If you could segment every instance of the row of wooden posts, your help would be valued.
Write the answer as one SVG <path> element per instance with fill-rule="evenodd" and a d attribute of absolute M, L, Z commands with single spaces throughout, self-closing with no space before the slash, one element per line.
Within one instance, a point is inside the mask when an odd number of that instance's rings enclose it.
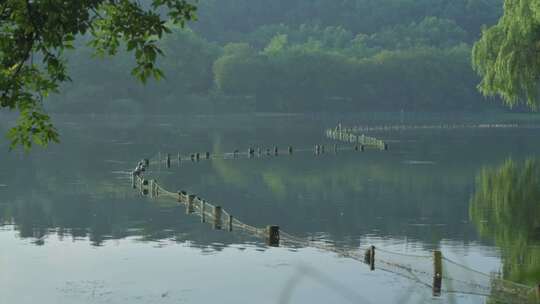
<path fill-rule="evenodd" d="M 367 136 L 363 134 L 362 135 L 358 135 L 351 132 L 348 132 L 338 127 L 334 129 L 330 129 L 326 130 L 326 136 L 331 139 L 359 145 L 364 146 L 373 147 L 382 150 L 387 150 L 388 146 L 385 142 L 379 139 L 372 137 Z"/>
<path fill-rule="evenodd" d="M 187 159 L 193 162 L 203 160 L 209 160 L 212 156 L 210 152 L 206 152 L 202 153 L 198 152 L 190 154 Z M 257 149 L 250 147 L 245 155 L 247 154 L 250 159 L 256 156 L 254 155 L 263 156 L 263 149 L 259 147 Z M 325 154 L 326 150 L 326 146 L 322 144 L 316 144 L 313 148 L 314 155 L 318 155 Z M 267 156 L 276 156 L 280 155 L 280 151 L 277 145 L 272 148 L 267 148 L 265 152 Z M 164 161 L 168 169 L 172 166 L 172 155 L 166 152 Z M 352 149 L 355 151 L 365 151 L 365 145 L 355 144 Z M 294 153 L 294 149 L 291 145 L 286 148 L 287 154 L 291 155 Z M 332 147 L 333 152 L 336 153 L 340 150 L 339 144 L 333 144 Z M 184 159 L 180 153 L 178 153 L 177 158 L 177 163 L 181 163 Z M 231 153 L 233 157 L 237 158 L 240 154 L 239 150 L 236 150 Z M 149 161 L 145 158 L 145 162 L 148 166 Z"/>
<path fill-rule="evenodd" d="M 186 214 L 190 215 L 195 213 L 195 208 L 198 207 L 201 219 L 201 223 L 207 223 L 211 221 L 213 228 L 217 230 L 221 230 L 225 228 L 227 231 L 232 232 L 234 227 L 242 228 L 243 226 L 248 227 L 248 225 L 235 221 L 234 217 L 228 213 L 224 211 L 222 207 L 218 205 L 213 205 L 202 199 L 198 196 L 194 194 L 189 194 L 185 191 L 177 191 L 176 196 L 177 202 L 185 204 L 186 208 Z M 139 177 L 139 186 L 142 194 L 146 196 L 147 195 L 154 199 L 158 198 L 160 196 L 159 185 L 155 179 L 148 180 Z M 267 245 L 274 247 L 279 247 L 280 239 L 280 233 L 279 226 L 273 225 L 265 227 L 264 232 Z"/>
<path fill-rule="evenodd" d="M 187 215 L 195 214 L 198 207 L 201 220 L 201 223 L 211 223 L 213 228 L 217 230 L 225 230 L 231 232 L 236 228 L 264 238 L 268 246 L 275 247 L 280 247 L 280 227 L 276 225 L 267 226 L 264 230 L 244 224 L 236 219 L 219 205 L 212 205 L 195 194 L 188 194 L 187 191 L 179 191 L 175 193 L 168 192 L 175 198 L 177 202 L 185 205 Z M 437 250 L 433 252 L 433 281 L 432 288 L 433 296 L 441 296 L 443 273 L 442 252 Z M 150 195 L 151 198 L 156 199 L 161 195 L 160 189 L 162 189 L 154 179 L 148 180 L 141 177 L 134 177 L 133 187 L 137 188 L 136 184 L 138 184 L 142 195 Z M 376 269 L 376 250 L 375 246 L 370 246 L 364 254 L 364 263 L 368 264 L 372 272 Z M 540 283 L 536 289 L 537 298 L 540 299 Z M 149 160 L 144 160 L 145 164 L 149 165 Z M 136 183 L 135 178 L 139 181 Z"/>

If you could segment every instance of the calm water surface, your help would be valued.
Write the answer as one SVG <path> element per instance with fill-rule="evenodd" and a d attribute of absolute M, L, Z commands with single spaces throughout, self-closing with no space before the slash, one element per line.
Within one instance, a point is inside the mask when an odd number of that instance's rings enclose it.
<path fill-rule="evenodd" d="M 293 145 L 297 151 L 291 156 L 229 159 L 173 164 L 172 168 L 154 167 L 151 174 L 170 190 L 187 190 L 225 208 L 246 223 L 256 226 L 275 224 L 293 235 L 339 247 L 355 248 L 372 245 L 402 253 L 430 255 L 432 250 L 440 249 L 444 255 L 480 271 L 502 273 L 506 278 L 527 284 L 540 279 L 539 254 L 540 225 L 533 207 L 517 204 L 524 209 L 519 225 L 512 216 L 496 222 L 491 215 L 494 185 L 497 181 L 506 185 L 520 182 L 519 173 L 527 166 L 529 177 L 536 172 L 536 156 L 540 150 L 537 128 L 380 131 L 369 133 L 390 143 L 389 151 L 344 151 L 317 156 L 310 152 L 315 143 L 331 144 L 322 131 L 338 123 L 335 117 L 264 116 L 192 117 L 155 116 L 151 117 L 126 116 L 108 117 L 64 116 L 57 119 L 63 143 L 44 150 L 36 149 L 29 154 L 0 152 L 3 167 L 0 173 L 0 303 L 207 303 L 219 301 L 223 303 L 485 303 L 486 297 L 445 293 L 441 298 L 433 298 L 430 289 L 397 275 L 381 271 L 371 272 L 363 263 L 314 248 L 268 248 L 264 241 L 245 234 L 214 231 L 173 203 L 151 201 L 132 190 L 128 173 L 140 158 L 155 158 L 170 152 L 175 159 L 177 153 L 246 151 L 250 145 L 268 147 Z M 519 193 L 529 193 L 520 201 L 532 201 L 540 196 L 533 178 L 530 184 L 519 183 Z M 510 248 L 515 248 L 514 239 L 519 239 L 519 259 Z M 343 123 L 358 124 L 359 120 L 350 118 Z M 2 140 L 1 151 L 8 150 Z M 375 119 L 370 124 L 383 124 Z"/>

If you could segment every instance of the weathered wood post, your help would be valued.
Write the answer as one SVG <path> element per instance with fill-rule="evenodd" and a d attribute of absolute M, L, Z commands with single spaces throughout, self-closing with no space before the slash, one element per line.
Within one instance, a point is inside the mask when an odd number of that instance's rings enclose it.
<path fill-rule="evenodd" d="M 291 156 L 293 153 L 293 148 L 294 147 L 290 146 L 288 148 L 288 152 Z"/>
<path fill-rule="evenodd" d="M 169 153 L 167 153 L 166 158 L 166 162 L 167 168 L 171 168 L 171 157 Z"/>
<path fill-rule="evenodd" d="M 149 168 L 150 162 L 150 160 L 146 158 L 144 160 L 145 167 L 148 168 Z"/>
<path fill-rule="evenodd" d="M 220 230 L 222 226 L 221 219 L 222 211 L 222 207 L 220 206 L 215 206 L 213 210 L 213 218 L 214 216 L 213 228 L 217 230 Z"/>
<path fill-rule="evenodd" d="M 201 222 L 204 223 L 206 222 L 206 217 L 205 210 L 206 204 L 204 200 L 202 200 L 200 201 L 201 217 Z"/>
<path fill-rule="evenodd" d="M 276 146 L 274 146 L 274 155 L 277 156 L 278 156 L 278 147 Z"/>
<path fill-rule="evenodd" d="M 148 181 L 144 179 L 142 179 L 141 182 L 141 193 L 144 195 L 148 195 L 148 189 L 143 186 L 148 186 Z"/>
<path fill-rule="evenodd" d="M 135 189 L 136 189 L 136 176 L 135 172 L 132 172 L 131 180 L 132 182 L 132 188 Z"/>
<path fill-rule="evenodd" d="M 176 197 L 176 201 L 180 203 L 182 202 L 182 191 L 179 191 L 175 193 L 179 196 Z"/>
<path fill-rule="evenodd" d="M 375 246 L 372 245 L 370 248 L 370 270 L 373 271 L 375 270 Z"/>
<path fill-rule="evenodd" d="M 280 238 L 279 227 L 280 226 L 267 226 L 266 232 L 267 234 L 266 239 L 267 237 L 267 245 L 273 247 L 279 247 Z"/>
<path fill-rule="evenodd" d="M 233 231 L 233 217 L 234 216 L 230 215 L 228 217 L 228 230 L 229 232 Z"/>
<path fill-rule="evenodd" d="M 210 158 L 210 152 L 206 152 L 205 155 L 205 157 L 208 161 Z"/>
<path fill-rule="evenodd" d="M 436 249 L 433 253 L 434 262 L 434 266 L 433 287 L 433 296 L 437 297 L 441 296 L 442 278 L 442 255 L 441 251 L 437 250 Z"/>
<path fill-rule="evenodd" d="M 249 158 L 252 158 L 254 155 L 254 148 L 250 147 L 248 149 L 248 154 Z"/>
<path fill-rule="evenodd" d="M 190 156 L 192 162 L 196 161 L 195 160 L 195 156 L 196 155 L 192 154 Z"/>
<path fill-rule="evenodd" d="M 186 204 L 186 214 L 192 214 L 194 211 L 194 207 L 195 195 L 189 195 Z"/>
<path fill-rule="evenodd" d="M 199 161 L 200 159 L 200 153 L 197 152 L 196 155 L 196 161 Z"/>
<path fill-rule="evenodd" d="M 181 163 L 181 156 L 180 151 L 177 155 L 177 159 L 179 166 Z"/>
<path fill-rule="evenodd" d="M 317 143 L 314 148 L 314 151 L 316 155 L 318 155 L 320 151 L 319 145 Z"/>

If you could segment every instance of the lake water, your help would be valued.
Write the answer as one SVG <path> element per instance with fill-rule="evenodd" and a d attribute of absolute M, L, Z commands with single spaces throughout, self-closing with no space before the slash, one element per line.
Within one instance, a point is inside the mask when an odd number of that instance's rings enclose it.
<path fill-rule="evenodd" d="M 185 117 L 163 116 L 62 116 L 56 118 L 63 142 L 45 150 L 38 148 L 28 154 L 7 151 L 5 140 L 0 143 L 2 166 L 0 173 L 0 303 L 254 303 L 484 303 L 487 297 L 443 292 L 442 297 L 433 297 L 431 288 L 389 271 L 371 270 L 363 263 L 317 247 L 267 247 L 264 240 L 247 234 L 215 230 L 171 201 L 154 201 L 132 190 L 129 173 L 141 158 L 155 159 L 168 153 L 173 155 L 172 168 L 153 166 L 151 174 L 165 187 L 173 191 L 186 190 L 224 208 L 242 221 L 253 226 L 279 225 L 281 229 L 300 238 L 335 248 L 363 248 L 370 245 L 402 254 L 430 256 L 433 250 L 440 250 L 446 257 L 483 273 L 495 273 L 524 284 L 540 282 L 540 224 L 535 209 L 518 204 L 515 208 L 523 220 L 517 221 L 511 217 L 495 222 L 484 202 L 491 188 L 480 190 L 480 184 L 513 162 L 517 173 L 526 161 L 533 162 L 540 151 L 537 127 L 383 130 L 366 133 L 388 142 L 389 150 L 352 151 L 349 145 L 341 143 L 338 153 L 329 148 L 334 142 L 324 137 L 324 129 L 335 126 L 338 121 L 348 125 L 391 125 L 392 120 L 373 116 L 367 117 L 238 115 Z M 176 155 L 210 151 L 214 155 L 239 149 L 243 153 L 251 146 L 269 148 L 275 145 L 283 149 L 279 156 L 227 159 L 176 162 Z M 532 193 L 522 199 L 528 202 L 540 197 L 538 184 L 521 185 Z M 323 143 L 328 147 L 324 155 L 314 156 L 313 145 Z M 405 120 L 406 124 L 439 124 L 439 119 L 419 121 Z M 504 183 L 510 186 L 521 180 L 514 175 Z M 295 149 L 294 155 L 286 155 L 285 150 L 291 144 Z M 514 239 L 520 244 L 518 258 L 514 252 Z M 463 272 L 465 282 L 471 273 Z M 428 268 L 434 262 L 426 258 Z"/>

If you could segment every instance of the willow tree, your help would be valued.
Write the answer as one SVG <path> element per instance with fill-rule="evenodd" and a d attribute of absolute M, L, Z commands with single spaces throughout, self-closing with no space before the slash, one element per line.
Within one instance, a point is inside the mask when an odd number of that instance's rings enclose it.
<path fill-rule="evenodd" d="M 7 132 L 13 148 L 18 145 L 28 149 L 34 144 L 46 145 L 51 142 L 58 142 L 59 134 L 42 106 L 43 98 L 56 91 L 61 83 L 70 80 L 67 70 L 67 62 L 64 55 L 66 50 L 74 48 L 74 41 L 77 36 L 85 35 L 91 37 L 89 45 L 100 55 L 115 55 L 121 46 L 134 53 L 135 63 L 132 74 L 143 82 L 152 77 L 160 79 L 164 74 L 155 66 L 156 57 L 163 53 L 157 44 L 164 34 L 171 33 L 166 22 L 183 26 L 185 22 L 194 19 L 196 7 L 184 0 L 148 0 L 141 3 L 136 0 L 84 0 L 76 1 L 54 0 L 1 0 L 0 5 L 0 109 L 7 109 L 18 112 L 19 117 L 15 126 Z"/>
<path fill-rule="evenodd" d="M 497 95 L 501 96 L 505 103 L 511 107 L 523 103 L 533 109 L 538 109 L 540 105 L 540 100 L 538 95 L 540 74 L 540 0 L 504 0 L 504 14 L 496 25 L 483 30 L 481 38 L 474 46 L 472 59 L 474 68 L 482 78 L 479 89 L 484 95 L 489 96 Z"/>

